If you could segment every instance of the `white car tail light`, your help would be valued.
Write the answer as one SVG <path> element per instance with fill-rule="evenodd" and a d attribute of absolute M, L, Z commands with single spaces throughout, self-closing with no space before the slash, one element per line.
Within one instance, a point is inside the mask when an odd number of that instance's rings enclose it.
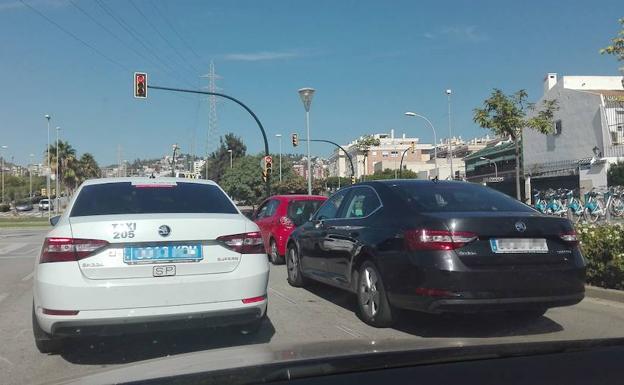
<path fill-rule="evenodd" d="M 217 240 L 223 243 L 227 247 L 232 250 L 244 254 L 264 254 L 265 252 L 264 244 L 260 232 L 249 232 L 251 233 L 246 233 L 223 236 L 218 237 Z"/>
<path fill-rule="evenodd" d="M 100 249 L 107 246 L 109 242 L 102 240 L 67 238 L 60 238 L 52 237 L 47 239 L 46 237 L 42 250 L 39 263 L 64 262 L 69 261 L 77 261 L 85 258 L 91 255 Z"/>
<path fill-rule="evenodd" d="M 470 232 L 454 232 L 439 230 L 418 229 L 405 231 L 405 245 L 408 250 L 453 250 L 461 247 L 477 239 L 477 234 Z"/>

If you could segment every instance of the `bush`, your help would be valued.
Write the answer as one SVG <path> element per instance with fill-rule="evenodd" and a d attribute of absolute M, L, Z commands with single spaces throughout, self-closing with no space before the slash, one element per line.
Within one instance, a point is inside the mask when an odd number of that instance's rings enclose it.
<path fill-rule="evenodd" d="M 587 283 L 596 286 L 613 289 L 624 290 L 624 226 L 620 224 L 610 225 L 584 225 L 577 226 L 577 230 L 581 243 L 581 249 L 583 254 L 587 261 Z"/>
<path fill-rule="evenodd" d="M 10 209 L 10 205 L 5 203 L 0 203 L 0 212 L 8 212 Z"/>

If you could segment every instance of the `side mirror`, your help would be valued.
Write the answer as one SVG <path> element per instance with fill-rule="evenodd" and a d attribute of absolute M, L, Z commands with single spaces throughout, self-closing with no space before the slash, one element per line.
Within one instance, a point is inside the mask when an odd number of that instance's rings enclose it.
<path fill-rule="evenodd" d="M 53 226 L 55 226 L 59 221 L 61 217 L 60 215 L 56 215 L 58 216 L 54 216 L 50 218 L 50 224 Z"/>

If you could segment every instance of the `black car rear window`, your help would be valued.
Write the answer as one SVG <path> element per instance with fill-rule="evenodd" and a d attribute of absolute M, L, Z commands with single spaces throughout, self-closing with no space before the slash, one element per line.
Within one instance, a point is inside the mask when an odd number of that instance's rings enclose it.
<path fill-rule="evenodd" d="M 237 210 L 224 193 L 217 187 L 213 185 L 193 183 L 178 183 L 170 185 L 133 185 L 129 182 L 121 182 L 90 185 L 82 188 L 71 211 L 70 217 L 102 215 L 127 214 L 174 213 L 213 213 L 236 214 Z"/>
<path fill-rule="evenodd" d="M 413 184 L 402 184 L 392 185 L 393 188 L 408 206 L 420 212 L 481 212 L 514 211 L 531 212 L 532 209 L 515 199 L 493 189 L 466 182 L 467 183 Z"/>
<path fill-rule="evenodd" d="M 319 200 L 294 200 L 289 203 L 287 211 L 287 215 L 293 222 L 297 227 L 308 221 L 311 215 L 315 213 L 323 201 Z"/>

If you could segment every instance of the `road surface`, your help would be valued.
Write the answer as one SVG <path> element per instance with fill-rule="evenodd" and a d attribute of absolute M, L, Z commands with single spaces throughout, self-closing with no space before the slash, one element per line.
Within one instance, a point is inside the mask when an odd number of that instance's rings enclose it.
<path fill-rule="evenodd" d="M 35 260 L 40 250 L 45 231 L 41 229 L 0 230 L 0 357 L 0 371 L 3 384 L 35 384 L 90 373 L 123 364 L 184 353 L 249 344 L 306 343 L 326 340 L 373 339 L 423 339 L 445 341 L 470 341 L 494 343 L 502 338 L 515 341 L 624 337 L 624 304 L 588 298 L 576 306 L 549 310 L 544 317 L 530 322 L 502 317 L 496 317 L 485 322 L 482 317 L 445 317 L 407 314 L 396 327 L 391 329 L 376 329 L 363 324 L 354 313 L 355 303 L 352 295 L 320 285 L 314 285 L 308 289 L 296 289 L 288 285 L 284 266 L 272 267 L 268 294 L 270 303 L 268 320 L 257 335 L 247 336 L 216 330 L 173 332 L 139 336 L 119 337 L 72 342 L 62 355 L 43 355 L 36 350 L 31 331 L 32 279 Z"/>

